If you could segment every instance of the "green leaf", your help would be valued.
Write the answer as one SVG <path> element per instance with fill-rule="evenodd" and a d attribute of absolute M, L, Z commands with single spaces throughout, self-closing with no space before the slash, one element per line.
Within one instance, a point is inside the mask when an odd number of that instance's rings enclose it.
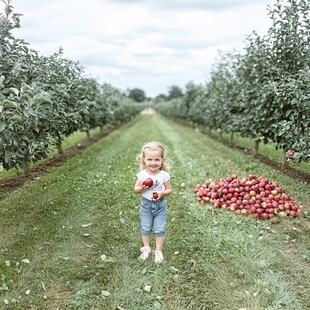
<path fill-rule="evenodd" d="M 23 120 L 19 115 L 15 114 L 8 119 L 11 121 L 23 122 Z"/>
<path fill-rule="evenodd" d="M 3 103 L 4 108 L 10 109 L 11 108 L 16 108 L 17 110 L 18 106 L 17 103 L 13 101 L 9 100 L 4 100 Z"/>
<path fill-rule="evenodd" d="M 6 123 L 0 121 L 0 132 L 4 131 L 7 125 Z"/>
<path fill-rule="evenodd" d="M 17 97 L 19 94 L 19 90 L 16 88 L 11 87 L 10 89 L 9 87 L 10 92 L 16 95 Z"/>

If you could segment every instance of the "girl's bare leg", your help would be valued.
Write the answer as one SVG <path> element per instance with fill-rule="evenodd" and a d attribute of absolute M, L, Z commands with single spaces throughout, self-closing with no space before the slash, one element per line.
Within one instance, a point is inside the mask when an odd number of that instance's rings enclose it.
<path fill-rule="evenodd" d="M 144 246 L 149 246 L 150 244 L 150 237 L 148 236 L 142 235 L 142 241 Z"/>
<path fill-rule="evenodd" d="M 156 250 L 162 251 L 163 246 L 164 244 L 165 236 L 157 236 L 156 239 Z"/>

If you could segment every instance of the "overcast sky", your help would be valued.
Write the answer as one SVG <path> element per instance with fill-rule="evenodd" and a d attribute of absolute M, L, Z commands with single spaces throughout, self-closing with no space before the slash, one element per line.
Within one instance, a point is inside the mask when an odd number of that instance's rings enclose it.
<path fill-rule="evenodd" d="M 218 55 L 218 51 L 242 51 L 247 36 L 256 31 L 263 37 L 272 23 L 267 10 L 267 5 L 273 5 L 277 0 L 133 0 L 55 0 L 51 1 L 33 0 L 12 0 L 11 4 L 14 8 L 14 12 L 24 14 L 21 18 L 21 28 L 14 32 L 14 36 L 26 40 L 33 49 L 44 55 L 51 55 L 61 47 L 64 49 L 64 57 L 80 62 L 88 76 L 95 78 L 101 83 L 107 83 L 122 90 L 137 88 L 143 89 L 147 96 L 154 97 L 161 93 L 167 94 L 170 86 L 177 85 L 184 90 L 187 83 L 191 81 L 197 84 L 208 82 L 211 67 Z M 3 3 L 1 3 L 1 12 L 3 12 Z"/>

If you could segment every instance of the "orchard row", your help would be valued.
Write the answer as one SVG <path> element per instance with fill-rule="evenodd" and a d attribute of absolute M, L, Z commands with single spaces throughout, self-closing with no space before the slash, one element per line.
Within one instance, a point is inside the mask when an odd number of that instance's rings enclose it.
<path fill-rule="evenodd" d="M 19 14 L 13 13 L 13 8 L 7 0 L 4 13 L 0 15 L 0 53 L 1 57 L 0 76 L 0 163 L 6 169 L 16 168 L 24 170 L 30 163 L 46 157 L 52 145 L 56 145 L 61 153 L 61 144 L 64 138 L 77 131 L 85 131 L 89 135 L 90 130 L 97 127 L 102 128 L 107 125 L 114 126 L 128 121 L 144 108 L 143 104 L 134 102 L 117 89 L 107 84 L 100 85 L 95 79 L 85 77 L 82 67 L 76 62 L 63 58 L 62 50 L 48 57 L 39 55 L 36 51 L 28 48 L 28 44 L 24 40 L 16 39 L 12 34 L 12 30 L 20 27 Z"/>
<path fill-rule="evenodd" d="M 242 52 L 222 53 L 213 67 L 210 80 L 204 85 L 187 84 L 185 96 L 166 102 L 159 102 L 156 107 L 157 111 L 169 117 L 181 119 L 193 125 L 200 125 L 219 132 L 230 134 L 232 139 L 234 134 L 254 140 L 253 151 L 258 152 L 259 143 L 273 142 L 278 149 L 282 149 L 284 154 L 282 165 L 285 166 L 289 157 L 297 162 L 310 160 L 310 76 L 309 72 L 310 62 L 310 21 L 309 17 L 310 1 L 301 1 L 289 0 L 284 3 L 279 1 L 268 9 L 272 24 L 266 36 L 260 37 L 255 31 L 245 40 L 246 46 Z"/>

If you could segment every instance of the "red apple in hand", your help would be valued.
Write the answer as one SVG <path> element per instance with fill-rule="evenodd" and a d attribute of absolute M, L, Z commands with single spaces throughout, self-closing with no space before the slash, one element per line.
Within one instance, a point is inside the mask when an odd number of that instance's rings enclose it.
<path fill-rule="evenodd" d="M 157 192 L 153 192 L 153 199 L 158 199 L 158 193 Z"/>
<path fill-rule="evenodd" d="M 151 178 L 147 178 L 143 181 L 143 185 L 148 186 L 146 187 L 151 187 L 153 184 L 153 180 Z"/>

